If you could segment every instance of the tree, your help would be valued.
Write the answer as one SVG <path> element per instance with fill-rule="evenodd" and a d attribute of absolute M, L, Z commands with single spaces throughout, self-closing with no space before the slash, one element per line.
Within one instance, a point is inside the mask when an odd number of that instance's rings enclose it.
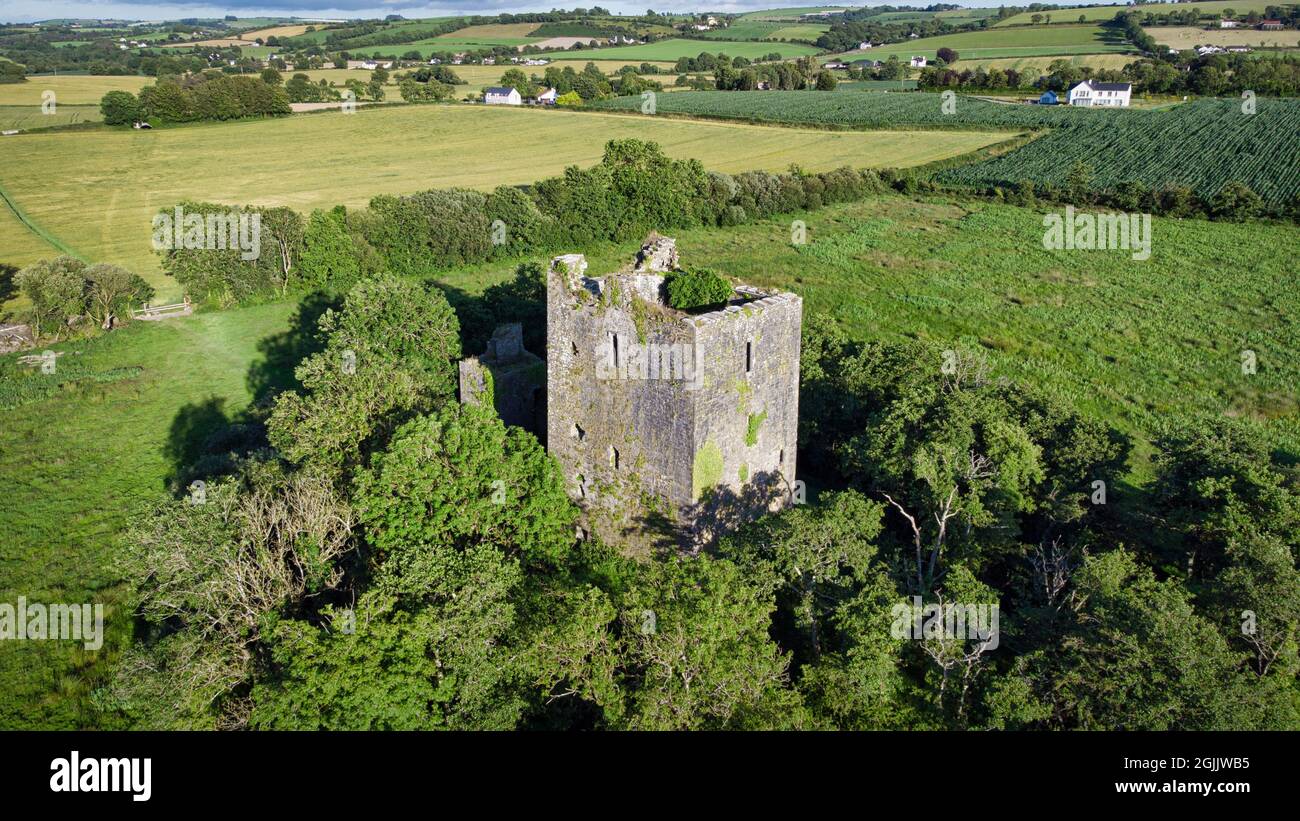
<path fill-rule="evenodd" d="M 57 339 L 66 329 L 70 318 L 78 315 L 84 310 L 85 278 L 86 264 L 71 256 L 61 256 L 51 260 L 43 260 L 21 269 L 14 277 L 14 282 L 20 293 L 28 299 L 31 305 L 29 312 L 32 327 L 37 336 L 51 335 Z"/>
<path fill-rule="evenodd" d="M 517 427 L 506 427 L 491 408 L 452 402 L 432 414 L 414 419 L 397 430 L 387 450 L 374 456 L 371 467 L 358 474 L 356 485 L 358 508 L 369 538 L 383 564 L 384 578 L 393 578 L 392 588 L 418 596 L 437 580 L 424 563 L 444 561 L 443 554 L 488 545 L 529 565 L 562 564 L 572 544 L 577 513 L 567 495 L 557 463 L 549 458 L 533 436 Z"/>
<path fill-rule="evenodd" d="M 937 58 L 945 63 L 950 65 L 956 62 L 959 58 L 959 53 L 949 47 L 942 47 L 937 50 L 936 54 Z"/>
<path fill-rule="evenodd" d="M 86 304 L 90 317 L 103 328 L 108 329 L 115 315 L 130 309 L 131 305 L 144 303 L 153 297 L 154 289 L 139 276 L 121 267 L 105 263 L 99 263 L 86 268 L 83 273 L 87 283 Z"/>
<path fill-rule="evenodd" d="M 360 280 L 348 293 L 341 311 L 328 311 L 320 318 L 320 331 L 326 340 L 324 350 L 302 361 L 295 373 L 305 392 L 280 394 L 267 426 L 270 441 L 288 459 L 341 477 L 366 460 L 371 452 L 382 448 L 391 432 L 409 418 L 435 409 L 454 396 L 457 382 L 455 361 L 460 355 L 458 320 L 442 293 L 392 276 Z"/>
<path fill-rule="evenodd" d="M 557 96 L 556 105 L 563 107 L 576 107 L 581 105 L 583 101 L 580 95 L 575 91 L 568 92 Z"/>
<path fill-rule="evenodd" d="M 109 125 L 132 124 L 140 118 L 140 107 L 138 99 L 135 95 L 125 91 L 111 91 L 103 96 L 100 107 L 104 122 Z"/>
<path fill-rule="evenodd" d="M 139 591 L 138 613 L 150 630 L 121 664 L 112 690 L 115 704 L 149 728 L 243 727 L 248 709 L 235 693 L 254 676 L 257 647 L 280 616 L 336 589 L 344 578 L 339 562 L 352 548 L 353 513 L 325 481 L 302 474 L 286 475 L 273 464 L 252 465 L 242 477 L 208 484 L 198 504 L 191 498 L 161 504 L 130 532 L 123 566 Z"/>
<path fill-rule="evenodd" d="M 268 67 L 263 69 L 260 76 L 263 82 L 275 86 L 283 85 L 283 77 L 279 70 L 273 67 Z"/>
<path fill-rule="evenodd" d="M 328 211 L 314 210 L 309 220 L 304 235 L 304 246 L 298 264 L 303 283 L 312 288 L 330 288 L 340 291 L 347 291 L 362 274 L 362 255 L 348 228 L 346 210 L 342 205 Z"/>
<path fill-rule="evenodd" d="M 647 563 L 627 588 L 620 609 L 629 702 L 626 725 L 631 729 L 685 730 L 690 729 L 761 729 L 798 728 L 806 722 L 799 697 L 788 685 L 788 659 L 768 637 L 769 615 L 774 606 L 770 585 L 746 580 L 739 568 L 729 561 L 702 556 Z"/>
<path fill-rule="evenodd" d="M 1224 185 L 1210 200 L 1210 214 L 1216 220 L 1242 221 L 1258 214 L 1262 207 L 1262 200 L 1252 189 L 1238 181 L 1232 181 Z"/>
<path fill-rule="evenodd" d="M 820 91 L 832 91 L 836 88 L 837 82 L 833 74 L 829 71 L 823 71 L 817 74 L 816 89 Z"/>

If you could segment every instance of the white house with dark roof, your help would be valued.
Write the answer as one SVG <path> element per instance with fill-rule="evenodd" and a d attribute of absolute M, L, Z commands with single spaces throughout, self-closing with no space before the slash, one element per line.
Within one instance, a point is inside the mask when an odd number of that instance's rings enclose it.
<path fill-rule="evenodd" d="M 517 89 L 510 87 L 489 87 L 484 90 L 484 103 L 491 105 L 522 105 L 522 99 Z"/>
<path fill-rule="evenodd" d="M 1084 80 L 1069 90 L 1069 105 L 1074 106 L 1105 107 L 1128 107 L 1130 103 L 1131 89 L 1131 83 L 1115 82 L 1102 82 L 1090 80 Z"/>

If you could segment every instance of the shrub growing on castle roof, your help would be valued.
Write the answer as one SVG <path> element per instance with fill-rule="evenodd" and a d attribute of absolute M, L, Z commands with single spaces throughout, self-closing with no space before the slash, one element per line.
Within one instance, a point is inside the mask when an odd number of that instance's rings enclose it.
<path fill-rule="evenodd" d="M 680 271 L 669 274 L 665 281 L 669 304 L 674 308 L 681 310 L 688 310 L 711 307 L 724 303 L 733 296 L 733 289 L 726 279 L 712 269 L 702 268 L 695 271 Z"/>

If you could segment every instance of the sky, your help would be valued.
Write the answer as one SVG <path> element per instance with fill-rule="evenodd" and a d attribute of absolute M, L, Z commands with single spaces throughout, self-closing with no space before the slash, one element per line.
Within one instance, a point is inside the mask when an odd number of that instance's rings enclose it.
<path fill-rule="evenodd" d="M 567 2 L 530 2 L 526 0 L 226 0 L 193 2 L 134 2 L 70 0 L 0 0 L 0 22 L 26 22 L 56 18 L 105 18 L 139 20 L 157 20 L 193 17 L 221 17 L 227 14 L 250 17 L 268 14 L 331 19 L 383 17 L 388 14 L 400 14 L 411 18 L 465 14 L 497 14 L 503 12 L 544 11 L 559 7 L 566 8 L 600 6 L 618 13 L 640 13 L 649 8 L 659 11 L 702 11 L 731 12 L 814 4 L 820 0 L 641 0 L 633 2 L 614 2 L 610 0 L 571 0 Z M 994 7 L 1004 4 L 999 0 L 946 0 L 973 7 Z M 906 0 L 869 0 L 856 5 L 880 4 L 907 5 Z M 911 5 L 922 7 L 938 0 L 911 0 Z M 1076 0 L 1075 5 L 1087 0 Z"/>

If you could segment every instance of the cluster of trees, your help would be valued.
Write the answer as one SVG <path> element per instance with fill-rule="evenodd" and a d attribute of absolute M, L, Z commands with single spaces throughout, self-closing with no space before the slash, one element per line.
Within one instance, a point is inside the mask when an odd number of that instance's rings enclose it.
<path fill-rule="evenodd" d="M 678 74 L 683 73 L 710 72 L 723 68 L 744 69 L 754 63 L 747 58 L 739 56 L 733 58 L 723 53 L 714 54 L 703 52 L 695 57 L 681 57 L 676 61 L 673 71 Z M 772 53 L 762 58 L 762 62 L 780 61 L 783 57 L 778 53 Z"/>
<path fill-rule="evenodd" d="M 1047 182 L 1023 180 L 1013 189 L 993 188 L 986 193 L 996 198 L 1031 207 L 1040 201 L 1112 208 L 1127 212 L 1141 212 L 1179 218 L 1201 218 L 1222 221 L 1245 221 L 1262 215 L 1300 217 L 1300 199 L 1281 209 L 1266 209 L 1261 197 L 1241 181 L 1229 181 L 1210 197 L 1202 197 L 1188 187 L 1171 185 L 1153 188 L 1136 181 L 1124 181 L 1110 189 L 1095 190 L 1091 183 L 1091 169 L 1080 160 L 1071 167 L 1064 186 L 1057 186 Z"/>
<path fill-rule="evenodd" d="M 1188 51 L 1175 56 L 1167 55 L 1157 59 L 1142 59 L 1126 66 L 1123 73 L 1125 79 L 1133 82 L 1136 88 L 1148 93 L 1177 95 L 1194 94 L 1209 96 L 1237 94 L 1249 89 L 1258 95 L 1293 96 L 1300 94 L 1300 57 L 1290 54 L 1266 57 L 1239 53 L 1199 55 Z"/>
<path fill-rule="evenodd" d="M 910 35 L 915 34 L 920 38 L 955 32 L 960 28 L 944 22 L 939 17 L 925 20 L 893 23 L 872 19 L 883 12 L 875 8 L 850 9 L 835 16 L 830 29 L 817 38 L 815 45 L 830 52 L 842 52 L 857 49 L 861 42 L 870 42 L 877 45 L 901 42 L 911 39 Z"/>
<path fill-rule="evenodd" d="M 1126 65 L 1123 70 L 1096 69 L 1076 66 L 1063 59 L 1053 60 L 1045 74 L 1034 76 L 1011 69 L 987 69 L 981 67 L 959 71 L 944 65 L 931 66 L 921 70 L 918 81 L 920 88 L 1028 89 L 1064 91 L 1086 78 L 1106 82 L 1131 82 L 1138 92 L 1154 94 L 1217 96 L 1251 90 L 1260 95 L 1290 96 L 1300 93 L 1300 59 L 1293 55 L 1265 58 L 1253 57 L 1247 54 L 1216 54 L 1201 56 L 1189 51 L 1175 57 L 1143 58 Z"/>
<path fill-rule="evenodd" d="M 36 338 L 58 340 L 85 319 L 89 320 L 85 327 L 108 329 L 121 322 L 128 321 L 131 307 L 147 303 L 155 291 L 141 277 L 119 266 L 103 263 L 89 265 L 71 256 L 60 256 L 50 260 L 43 260 L 19 270 L 14 277 L 14 285 L 29 302 L 27 317 Z"/>
<path fill-rule="evenodd" d="M 140 119 L 173 123 L 207 120 L 227 120 L 264 116 L 283 116 L 291 113 L 289 93 L 283 88 L 260 77 L 225 75 L 218 72 L 205 72 L 180 79 L 160 79 L 155 85 L 145 87 L 136 95 L 121 91 L 110 92 L 101 99 L 101 111 L 107 124 L 128 124 Z"/>
<path fill-rule="evenodd" d="M 830 72 L 822 70 L 814 58 L 808 57 L 792 62 L 766 63 L 739 69 L 720 66 L 714 72 L 715 88 L 719 90 L 755 90 L 762 84 L 772 90 L 798 90 L 808 88 L 819 88 L 825 90 L 834 90 L 835 78 Z"/>
<path fill-rule="evenodd" d="M 801 365 L 801 464 L 814 466 L 821 496 L 731 532 L 709 554 L 632 560 L 594 539 L 575 540 L 578 517 L 557 465 L 529 433 L 504 426 L 491 410 L 455 401 L 456 361 L 462 351 L 458 316 L 440 290 L 383 274 L 361 280 L 331 308 L 306 302 L 290 348 L 302 352 L 292 382 L 228 428 L 215 430 L 186 479 L 203 478 L 143 520 L 130 536 L 127 563 L 143 627 L 98 703 L 144 728 L 505 729 L 1294 729 L 1300 725 L 1297 648 L 1300 626 L 1300 474 L 1245 422 L 1176 424 L 1156 441 L 1156 478 L 1139 503 L 1125 503 L 1118 488 L 1133 446 L 1124 435 L 1027 386 L 993 378 L 982 355 L 914 342 L 857 342 L 823 320 L 806 323 Z M 938 634 L 900 635 L 897 606 L 925 603 L 998 606 L 998 641 Z M 522 291 L 543 300 L 539 266 L 524 266 Z"/>
<path fill-rule="evenodd" d="M 608 142 L 601 163 L 591 168 L 568 167 L 563 176 L 542 181 L 527 190 L 504 185 L 489 193 L 459 189 L 426 191 L 409 196 L 380 195 L 371 200 L 368 208 L 314 213 L 305 225 L 290 209 L 246 209 L 262 215 L 262 255 L 256 260 L 244 261 L 237 250 L 222 252 L 176 249 L 163 252 L 162 266 L 197 299 L 243 300 L 300 287 L 347 288 L 355 279 L 383 271 L 416 276 L 468 263 L 586 247 L 600 241 L 626 241 L 657 229 L 740 224 L 762 217 L 856 199 L 885 190 L 885 183 L 872 171 L 847 168 L 810 174 L 796 168 L 785 174 L 750 172 L 732 175 L 706 171 L 698 161 L 670 159 L 657 144 L 631 139 Z M 230 212 L 226 206 L 190 203 L 185 210 Z"/>

